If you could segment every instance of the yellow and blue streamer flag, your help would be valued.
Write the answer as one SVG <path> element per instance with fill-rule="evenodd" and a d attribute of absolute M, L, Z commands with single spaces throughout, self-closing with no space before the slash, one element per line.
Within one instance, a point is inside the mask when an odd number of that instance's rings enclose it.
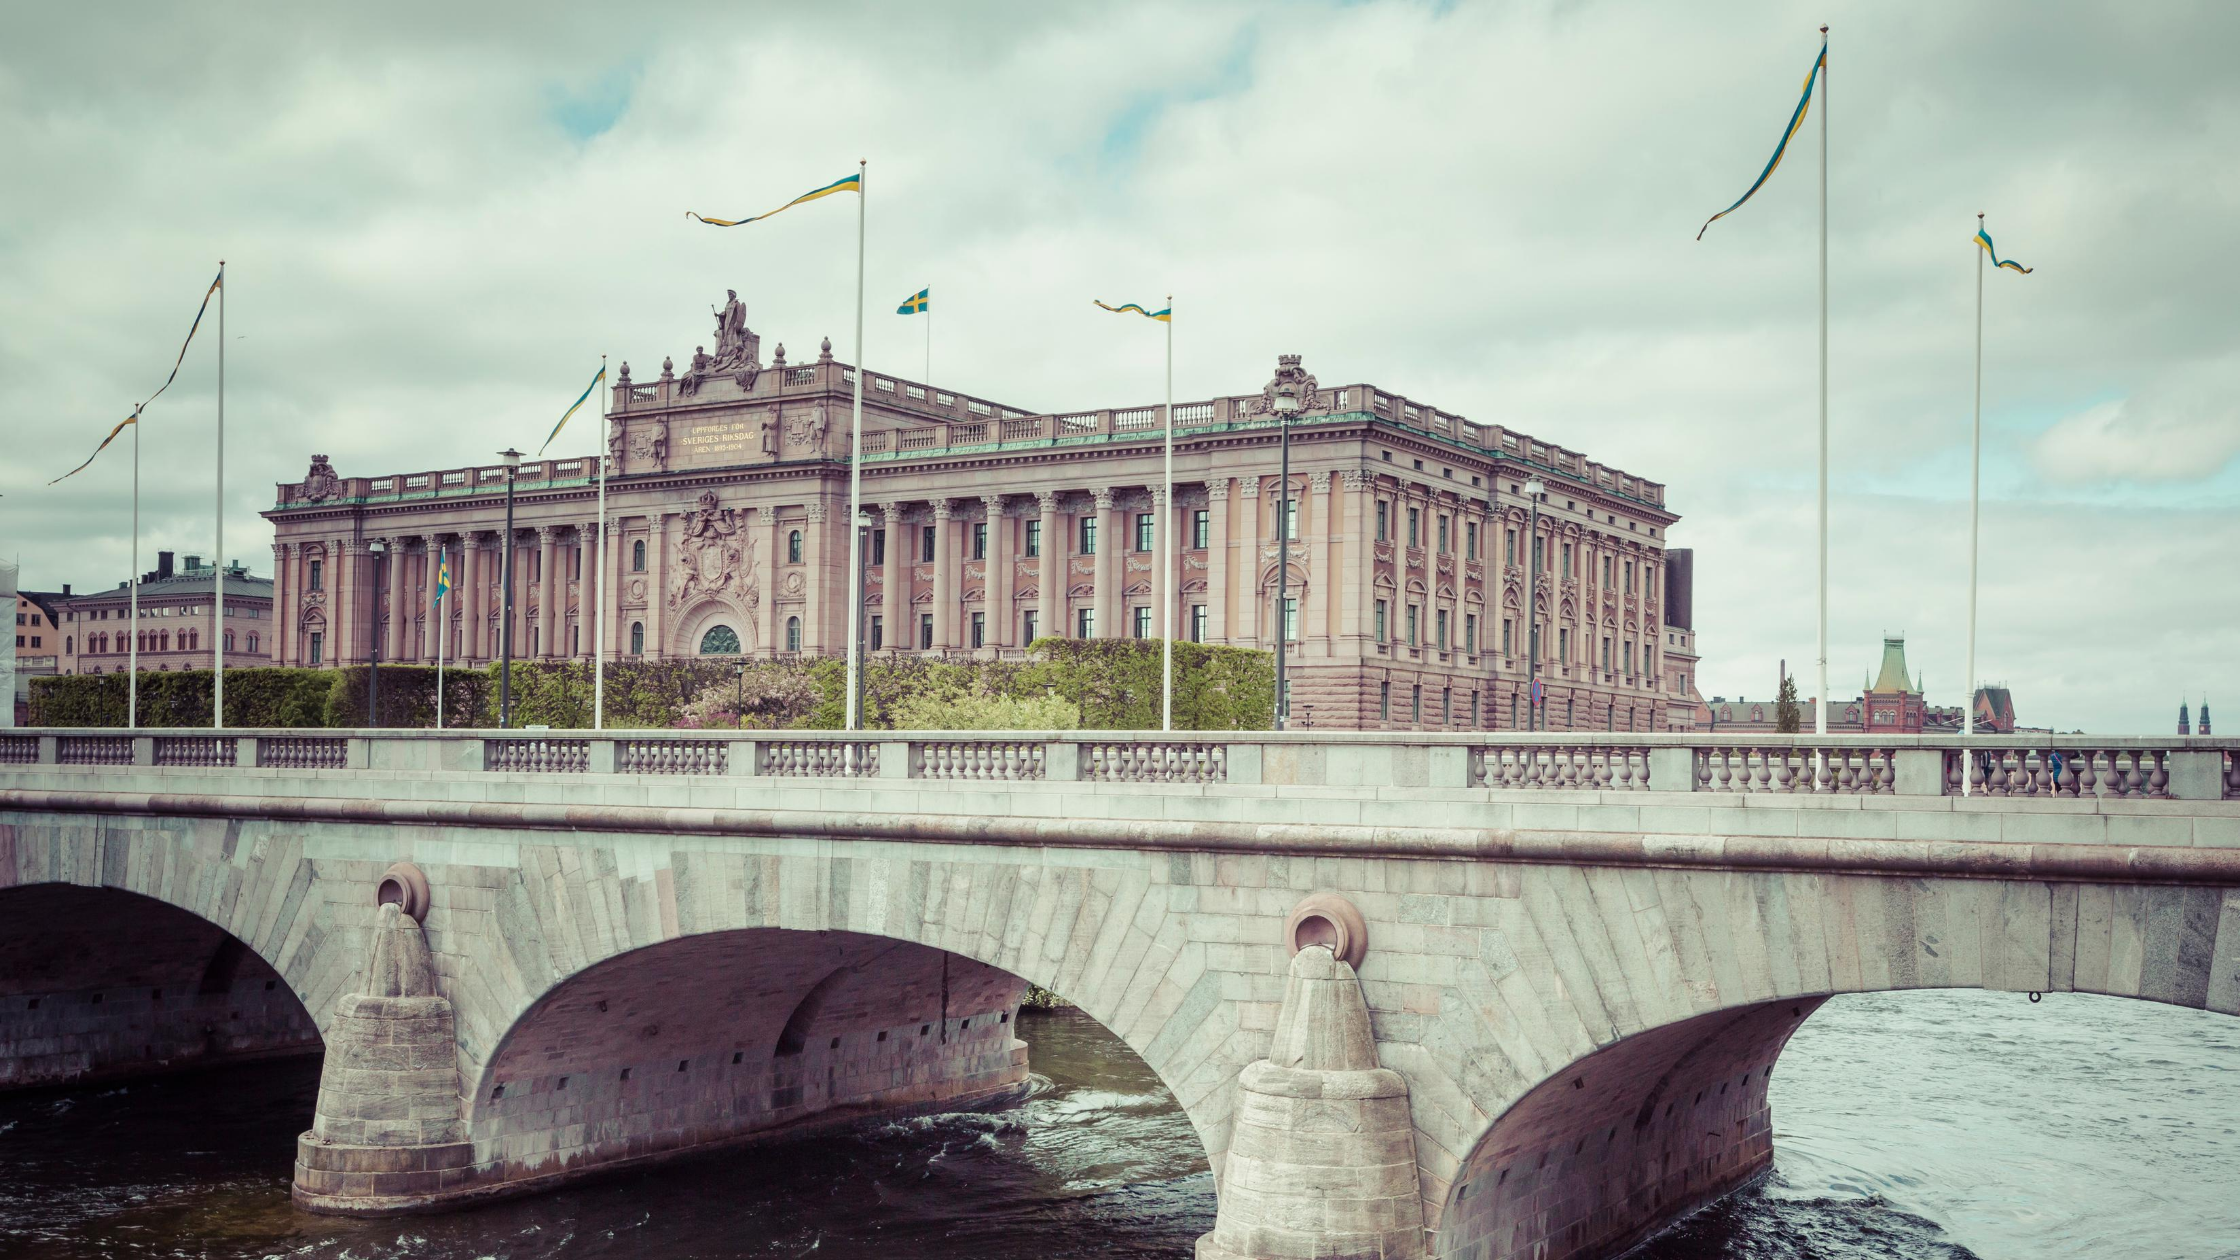
<path fill-rule="evenodd" d="M 859 173 L 850 175 L 833 183 L 801 195 L 773 210 L 760 215 L 734 220 L 707 217 L 688 211 L 687 216 L 706 224 L 721 227 L 738 226 L 766 219 L 794 206 L 837 193 L 851 192 L 860 194 L 862 190 L 862 177 Z"/>
<path fill-rule="evenodd" d="M 2015 270 L 2023 274 L 2028 274 L 2035 269 L 2025 267 L 2010 259 L 2002 260 L 1997 256 L 1993 243 L 1986 230 L 1980 228 L 1974 239 L 1990 257 L 1995 266 Z"/>
<path fill-rule="evenodd" d="M 568 421 L 584 403 L 603 380 L 605 376 L 605 367 L 603 363 L 581 396 L 569 406 L 551 432 L 543 445 L 539 447 L 538 455 L 541 456 L 543 452 L 558 435 Z"/>
<path fill-rule="evenodd" d="M 222 285 L 223 266 L 206 293 L 169 376 L 161 387 L 145 401 L 134 408 L 131 415 L 116 425 L 87 459 L 77 467 L 48 483 L 55 484 L 90 465 L 124 428 L 138 422 L 145 408 L 164 392 L 175 379 L 187 350 L 208 307 L 212 295 L 216 294 Z"/>
<path fill-rule="evenodd" d="M 1750 199 L 1766 181 L 1778 166 L 1784 155 L 1787 145 L 1801 126 L 1806 116 L 1818 75 L 1826 66 L 1827 46 L 1825 39 L 1805 82 L 1801 95 L 1782 137 L 1770 160 L 1758 178 L 1736 202 L 1708 219 L 1698 235 L 1699 242 L 1710 224 L 1731 213 Z"/>
<path fill-rule="evenodd" d="M 924 313 L 928 311 L 930 288 L 925 288 L 906 299 L 897 309 L 897 314 L 909 314 Z"/>
<path fill-rule="evenodd" d="M 1142 306 L 1134 303 L 1127 303 L 1115 306 L 1093 299 L 1094 304 L 1105 310 L 1116 313 L 1135 313 L 1150 319 L 1162 322 L 1171 322 L 1171 307 L 1154 311 L 1148 310 Z"/>
<path fill-rule="evenodd" d="M 435 580 L 434 601 L 439 607 L 442 601 L 452 589 L 452 579 L 447 549 L 440 549 L 439 554 L 439 561 Z"/>

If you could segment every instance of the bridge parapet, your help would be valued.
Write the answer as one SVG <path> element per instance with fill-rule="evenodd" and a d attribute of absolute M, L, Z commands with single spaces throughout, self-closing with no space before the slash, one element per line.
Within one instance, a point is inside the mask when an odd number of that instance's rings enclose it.
<path fill-rule="evenodd" d="M 1266 732 L 357 731 L 94 731 L 60 728 L 0 733 L 0 766 L 54 765 L 860 779 L 1489 789 L 1494 792 L 1715 793 L 1758 795 L 2220 800 L 2240 798 L 2240 739 L 2135 737 L 2059 738 L 1911 736 L 1864 742 L 1848 737 L 1754 737 L 1744 742 L 1704 735 L 1614 735 L 1484 733 Z"/>

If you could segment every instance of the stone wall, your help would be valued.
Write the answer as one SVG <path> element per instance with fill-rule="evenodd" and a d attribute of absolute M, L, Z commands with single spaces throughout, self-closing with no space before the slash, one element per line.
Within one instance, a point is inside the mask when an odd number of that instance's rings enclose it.
<path fill-rule="evenodd" d="M 501 1041 L 473 1098 L 470 1128 L 478 1150 L 476 1187 L 539 1180 L 868 1115 L 984 1100 L 1024 1084 L 1027 1047 L 1013 1036 L 1012 1021 L 1027 985 L 1014 976 L 942 951 L 853 932 L 747 929 L 689 937 L 619 955 L 566 980 L 526 1012 Z"/>
<path fill-rule="evenodd" d="M 46 1086 L 285 1054 L 318 1053 L 320 1033 L 293 992 L 263 960 L 219 927 L 161 902 L 116 890 L 44 885 L 0 891 L 0 1088 Z"/>

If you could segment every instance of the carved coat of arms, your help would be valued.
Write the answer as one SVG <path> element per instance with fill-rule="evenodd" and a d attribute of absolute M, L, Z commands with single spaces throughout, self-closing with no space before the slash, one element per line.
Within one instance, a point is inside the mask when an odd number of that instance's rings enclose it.
<path fill-rule="evenodd" d="M 315 503 L 327 501 L 338 496 L 340 492 L 340 480 L 330 465 L 328 455 L 314 454 L 303 483 L 304 497 L 306 501 Z"/>
<path fill-rule="evenodd" d="M 683 607 L 706 595 L 728 595 L 748 620 L 748 639 L 754 639 L 756 610 L 759 605 L 759 584 L 754 562 L 754 541 L 735 509 L 720 507 L 713 491 L 700 495 L 697 510 L 686 513 L 674 577 L 667 599 L 672 610 Z"/>

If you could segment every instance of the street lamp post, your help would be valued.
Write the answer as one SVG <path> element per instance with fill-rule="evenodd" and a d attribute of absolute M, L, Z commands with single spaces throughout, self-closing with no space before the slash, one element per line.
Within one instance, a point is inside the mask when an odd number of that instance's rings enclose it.
<path fill-rule="evenodd" d="M 1289 430 L 1291 419 L 1301 406 L 1297 382 L 1280 378 L 1274 385 L 1272 403 L 1279 422 L 1280 478 L 1279 512 L 1276 527 L 1279 540 L 1278 574 L 1279 586 L 1275 614 L 1277 638 L 1275 730 L 1288 729 L 1289 703 L 1287 660 L 1291 633 L 1288 590 L 1288 550 L 1292 522 L 1289 477 Z"/>
<path fill-rule="evenodd" d="M 1537 530 L 1538 505 L 1545 488 L 1536 476 L 1528 479 L 1523 488 L 1530 504 L 1527 545 L 1530 553 L 1528 587 L 1524 603 L 1528 621 L 1528 711 L 1529 731 L 1539 731 L 1541 698 L 1538 678 L 1541 649 L 1541 632 L 1537 609 L 1538 580 L 1540 573 L 1541 548 Z"/>
<path fill-rule="evenodd" d="M 372 599 L 370 603 L 369 669 L 367 687 L 367 727 L 378 727 L 378 682 L 381 642 L 380 610 L 383 605 L 382 592 L 383 563 L 387 549 L 386 540 L 376 539 L 368 542 L 368 550 L 373 559 Z M 222 568 L 219 580 L 223 580 Z"/>
<path fill-rule="evenodd" d="M 500 728 L 510 728 L 510 669 L 513 652 L 514 598 L 514 513 L 517 472 L 521 461 L 521 452 L 510 447 L 499 454 L 506 470 L 506 494 L 502 560 L 501 677 Z"/>
<path fill-rule="evenodd" d="M 743 649 L 742 654 L 735 662 L 735 729 L 743 729 L 743 683 L 745 668 Z"/>

